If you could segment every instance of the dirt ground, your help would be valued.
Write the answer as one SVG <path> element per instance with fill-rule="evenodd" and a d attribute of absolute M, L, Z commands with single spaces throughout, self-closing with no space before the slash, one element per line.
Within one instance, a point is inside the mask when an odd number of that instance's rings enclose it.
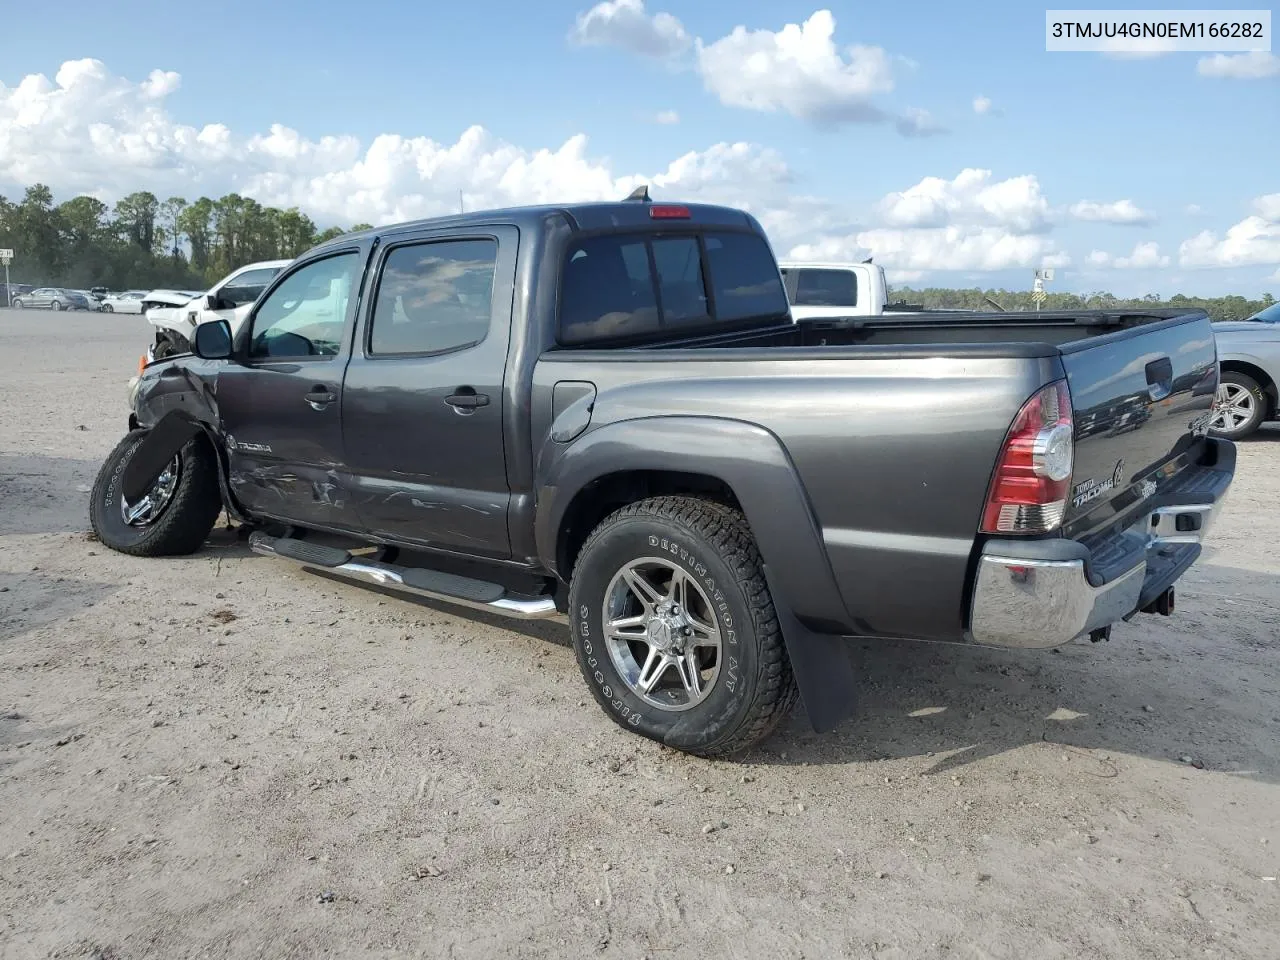
<path fill-rule="evenodd" d="M 140 317 L 0 312 L 0 958 L 264 957 L 889 958 L 1152 958 L 1280 956 L 1280 443 L 1275 426 L 1241 447 L 1237 485 L 1205 558 L 1181 581 L 1175 618 L 1139 617 L 1106 643 L 1025 654 L 933 645 L 850 644 L 861 678 L 859 717 L 832 735 L 815 736 L 798 712 L 766 746 L 738 762 L 697 761 L 621 731 L 594 705 L 557 624 L 521 627 L 360 590 L 251 554 L 225 530 L 193 558 L 149 561 L 113 554 L 87 537 L 87 493 L 99 462 L 125 430 L 125 385 L 146 335 Z"/>

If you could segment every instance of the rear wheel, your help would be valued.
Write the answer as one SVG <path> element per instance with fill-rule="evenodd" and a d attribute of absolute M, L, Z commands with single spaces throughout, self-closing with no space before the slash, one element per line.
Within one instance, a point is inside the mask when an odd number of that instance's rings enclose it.
<path fill-rule="evenodd" d="M 57 300 L 53 300 L 51 303 L 51 309 L 55 311 L 62 311 L 63 307 L 61 302 Z"/>
<path fill-rule="evenodd" d="M 628 505 L 606 518 L 587 539 L 575 566 L 570 591 L 571 631 L 578 664 L 598 702 L 618 725 L 681 750 L 704 756 L 723 756 L 749 748 L 769 735 L 796 701 L 796 687 L 756 546 L 742 513 L 720 504 L 686 497 L 659 497 Z"/>
<path fill-rule="evenodd" d="M 114 550 L 137 556 L 179 555 L 192 553 L 204 543 L 222 509 L 216 454 L 203 434 L 196 436 L 179 451 L 144 496 L 131 503 L 125 500 L 120 491 L 124 469 L 147 434 L 146 430 L 134 430 L 122 440 L 103 463 L 91 493 L 90 514 L 92 529 L 102 543 Z"/>
<path fill-rule="evenodd" d="M 1222 373 L 1215 401 L 1214 413 L 1210 425 L 1211 432 L 1217 436 L 1234 440 L 1239 440 L 1255 432 L 1261 424 L 1267 412 L 1268 404 L 1266 394 L 1256 380 L 1245 374 L 1235 371 L 1227 371 Z"/>

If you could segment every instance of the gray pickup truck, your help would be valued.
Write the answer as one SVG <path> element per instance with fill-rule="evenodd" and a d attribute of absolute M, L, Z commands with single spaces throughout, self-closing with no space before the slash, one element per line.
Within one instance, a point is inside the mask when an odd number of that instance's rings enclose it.
<path fill-rule="evenodd" d="M 184 554 L 200 548 L 221 510 L 247 528 L 251 549 L 341 577 L 515 617 L 567 617 L 580 669 L 601 707 L 623 727 L 698 755 L 728 755 L 766 737 L 799 695 L 815 729 L 828 730 L 852 711 L 855 687 L 845 637 L 903 638 L 1035 649 L 1109 636 L 1112 624 L 1140 613 L 1171 613 L 1174 582 L 1192 562 L 1234 476 L 1235 446 L 1206 434 L 1219 375 L 1213 333 L 1204 313 L 1153 310 L 1087 313 L 908 315 L 792 323 L 778 266 L 757 220 L 734 208 L 650 202 L 646 196 L 623 202 L 479 212 L 344 235 L 301 256 L 271 282 L 236 335 L 220 320 L 198 326 L 192 354 L 147 364 L 134 387 L 129 432 L 103 465 L 91 496 L 92 527 L 107 546 L 136 555 Z"/>

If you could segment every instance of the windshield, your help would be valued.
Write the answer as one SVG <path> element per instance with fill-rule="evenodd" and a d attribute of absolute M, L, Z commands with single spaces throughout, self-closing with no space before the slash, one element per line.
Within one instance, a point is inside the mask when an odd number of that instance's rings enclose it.
<path fill-rule="evenodd" d="M 1250 321 L 1280 324 L 1280 302 L 1277 302 L 1253 315 L 1246 319 Z"/>

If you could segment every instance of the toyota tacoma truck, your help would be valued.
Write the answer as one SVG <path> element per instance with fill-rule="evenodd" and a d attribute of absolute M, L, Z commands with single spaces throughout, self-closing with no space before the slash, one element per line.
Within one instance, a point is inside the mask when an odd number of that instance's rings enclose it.
<path fill-rule="evenodd" d="M 1206 434 L 1219 375 L 1210 320 L 1198 310 L 888 316 L 793 324 L 778 265 L 758 221 L 742 211 L 718 206 L 653 202 L 643 193 L 628 201 L 470 213 L 348 234 L 302 255 L 272 280 L 236 332 L 220 318 L 196 326 L 192 353 L 146 364 L 134 389 L 128 433 L 103 465 L 91 494 L 92 529 L 112 549 L 144 557 L 197 551 L 221 512 L 245 527 L 251 549 L 334 576 L 510 617 L 566 619 L 583 678 L 606 714 L 625 728 L 696 755 L 729 755 L 763 739 L 799 697 L 815 729 L 827 731 L 851 712 L 856 688 L 846 638 L 910 639 L 1032 649 L 1109 636 L 1112 625 L 1142 613 L 1172 613 L 1175 582 L 1194 560 L 1234 476 L 1235 446 Z"/>

